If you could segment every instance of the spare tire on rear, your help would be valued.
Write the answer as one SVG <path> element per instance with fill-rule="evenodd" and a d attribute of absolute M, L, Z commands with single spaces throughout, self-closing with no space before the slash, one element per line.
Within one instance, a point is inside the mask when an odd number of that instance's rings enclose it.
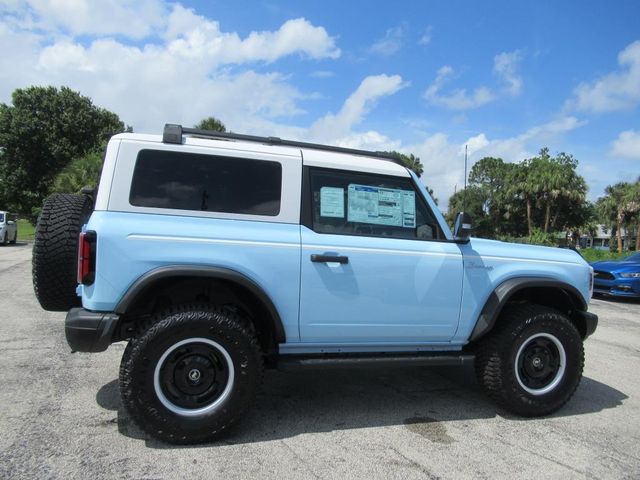
<path fill-rule="evenodd" d="M 88 220 L 93 208 L 93 203 L 90 197 L 83 195 L 61 194 L 52 194 L 45 202 L 36 227 L 32 261 L 32 272 L 35 294 L 42 308 L 49 311 L 66 311 L 81 304 L 80 298 L 76 295 L 77 279 L 77 260 L 79 235 L 82 227 Z"/>

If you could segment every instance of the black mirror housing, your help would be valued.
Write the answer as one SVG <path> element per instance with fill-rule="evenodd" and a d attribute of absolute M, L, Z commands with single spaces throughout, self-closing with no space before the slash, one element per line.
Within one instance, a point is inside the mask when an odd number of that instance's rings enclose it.
<path fill-rule="evenodd" d="M 454 236 L 455 240 L 469 241 L 468 240 L 473 228 L 472 220 L 470 215 L 464 212 L 460 212 L 457 216 L 455 221 L 454 230 Z"/>

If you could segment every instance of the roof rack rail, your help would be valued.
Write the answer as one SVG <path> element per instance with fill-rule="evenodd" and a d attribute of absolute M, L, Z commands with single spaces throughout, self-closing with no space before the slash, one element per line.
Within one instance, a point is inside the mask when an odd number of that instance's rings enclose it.
<path fill-rule="evenodd" d="M 165 124 L 163 135 L 163 143 L 178 144 L 182 144 L 182 135 L 193 135 L 201 137 L 238 140 L 253 142 L 271 145 L 291 146 L 295 147 L 336 152 L 364 156 L 374 157 L 393 162 L 403 166 L 402 162 L 398 159 L 385 152 L 364 150 L 305 142 L 282 139 L 278 137 L 266 137 L 234 133 L 230 132 L 220 132 L 209 130 L 204 130 L 193 128 L 186 128 L 176 124 Z"/>

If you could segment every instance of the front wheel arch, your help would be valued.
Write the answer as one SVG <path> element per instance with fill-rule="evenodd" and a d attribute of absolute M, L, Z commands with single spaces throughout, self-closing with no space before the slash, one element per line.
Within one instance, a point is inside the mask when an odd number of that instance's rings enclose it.
<path fill-rule="evenodd" d="M 474 343 L 491 332 L 500 321 L 501 314 L 508 305 L 522 303 L 536 304 L 552 308 L 566 315 L 578 329 L 582 337 L 586 338 L 587 330 L 584 321 L 576 312 L 586 312 L 587 304 L 578 290 L 570 284 L 554 279 L 539 277 L 515 277 L 503 282 L 491 292 L 478 318 L 475 326 L 469 338 L 469 343 Z"/>

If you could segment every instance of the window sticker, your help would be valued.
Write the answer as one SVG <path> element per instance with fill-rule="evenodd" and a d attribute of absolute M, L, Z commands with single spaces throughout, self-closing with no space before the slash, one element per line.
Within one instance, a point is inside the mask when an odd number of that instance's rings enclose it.
<path fill-rule="evenodd" d="M 415 191 L 402 191 L 403 199 L 403 227 L 410 228 L 416 228 L 416 214 L 415 195 Z"/>
<path fill-rule="evenodd" d="M 415 228 L 416 223 L 415 192 L 397 189 L 392 189 L 354 184 L 350 184 L 348 188 L 348 221 L 355 222 L 394 226 L 409 228 Z"/>
<path fill-rule="evenodd" d="M 320 213 L 321 217 L 344 218 L 344 188 L 328 187 L 321 187 L 320 192 Z"/>

